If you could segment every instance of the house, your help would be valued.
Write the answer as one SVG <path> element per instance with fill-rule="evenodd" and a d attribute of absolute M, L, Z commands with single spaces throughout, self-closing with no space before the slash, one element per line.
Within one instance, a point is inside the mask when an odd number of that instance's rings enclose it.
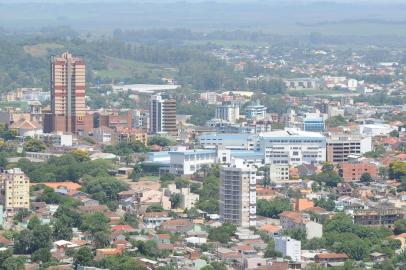
<path fill-rule="evenodd" d="M 308 199 L 295 199 L 294 204 L 294 210 L 299 212 L 307 209 L 310 208 L 314 207 L 314 202 Z"/>
<path fill-rule="evenodd" d="M 282 228 L 279 226 L 271 224 L 263 224 L 265 225 L 261 226 L 259 230 L 265 232 L 270 236 L 273 237 L 279 235 Z"/>
<path fill-rule="evenodd" d="M 55 250 L 60 253 L 66 252 L 65 251 L 66 249 L 71 248 L 76 248 L 80 247 L 76 244 L 72 242 L 63 240 L 58 240 L 53 243 L 54 250 Z"/>
<path fill-rule="evenodd" d="M 316 222 L 310 220 L 309 214 L 290 211 L 285 211 L 279 214 L 280 220 L 281 225 L 284 230 L 295 229 L 293 228 L 298 228 L 302 229 L 306 231 L 307 239 L 318 238 L 322 237 L 323 225 Z"/>
<path fill-rule="evenodd" d="M 344 253 L 319 253 L 321 254 L 316 254 L 314 258 L 315 262 L 325 266 L 329 266 L 332 263 L 342 263 L 349 259 L 349 257 Z"/>
<path fill-rule="evenodd" d="M 170 244 L 171 242 L 170 243 L 171 235 L 169 234 L 155 234 L 153 237 L 154 243 L 155 241 L 158 245 L 161 244 Z"/>
<path fill-rule="evenodd" d="M 160 226 L 163 222 L 168 221 L 172 219 L 173 218 L 169 217 L 168 212 L 164 212 L 166 211 L 162 212 L 148 212 L 144 214 L 143 219 L 144 223 L 147 228 L 155 228 Z"/>
<path fill-rule="evenodd" d="M 100 260 L 106 257 L 111 256 L 120 255 L 122 252 L 122 250 L 118 248 L 102 248 L 100 249 L 96 249 L 96 255 L 95 260 Z"/>
<path fill-rule="evenodd" d="M 10 125 L 9 129 L 13 131 L 15 131 L 18 136 L 27 137 L 27 136 L 32 137 L 33 137 L 38 134 L 42 134 L 43 130 L 41 125 L 35 121 L 28 120 L 24 119 L 21 119 L 16 122 Z"/>
<path fill-rule="evenodd" d="M 111 228 L 113 232 L 115 231 L 119 231 L 127 233 L 132 233 L 136 231 L 137 230 L 132 227 L 133 226 L 128 225 L 124 224 L 126 225 L 115 225 L 111 227 L 113 228 Z"/>
<path fill-rule="evenodd" d="M 83 205 L 86 206 L 98 206 L 100 204 L 99 201 L 89 198 L 84 198 L 80 200 Z"/>
<path fill-rule="evenodd" d="M 161 223 L 160 228 L 165 231 L 168 231 L 174 233 L 178 232 L 183 233 L 185 233 L 193 228 L 193 224 L 191 221 L 183 219 L 175 219 L 171 220 L 168 220 Z"/>

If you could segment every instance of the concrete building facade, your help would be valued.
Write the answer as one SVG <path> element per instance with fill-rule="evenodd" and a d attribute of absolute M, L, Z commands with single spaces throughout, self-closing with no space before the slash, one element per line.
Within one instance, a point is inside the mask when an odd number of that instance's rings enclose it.
<path fill-rule="evenodd" d="M 152 134 L 167 133 L 176 136 L 178 132 L 176 125 L 176 99 L 171 99 L 162 95 L 152 95 L 150 102 L 150 113 L 149 111 L 150 119 L 150 133 Z"/>
<path fill-rule="evenodd" d="M 256 175 L 257 169 L 252 165 L 247 163 L 243 160 L 239 159 L 233 159 L 230 165 L 225 166 L 221 166 L 220 171 L 220 216 L 222 221 L 232 223 L 244 227 L 256 226 Z"/>
<path fill-rule="evenodd" d="M 339 136 L 333 136 L 327 139 L 327 161 L 333 163 L 337 163 L 348 162 L 348 155 L 361 155 L 367 152 L 372 150 L 372 142 L 371 137 L 357 137 L 353 136 L 343 135 L 342 136 L 338 135 Z"/>
<path fill-rule="evenodd" d="M 51 79 L 50 83 L 51 89 L 51 113 L 45 116 L 44 131 L 49 132 L 53 131 L 77 133 L 86 129 L 86 125 L 89 124 L 85 116 L 86 112 L 85 99 L 85 63 L 81 58 L 75 57 L 71 54 L 66 52 L 59 56 L 55 56 L 51 58 Z"/>
<path fill-rule="evenodd" d="M 267 164 L 277 164 L 300 165 L 304 163 L 313 164 L 317 164 L 326 161 L 326 140 L 324 136 L 318 133 L 312 132 L 306 132 L 293 129 L 286 129 L 282 131 L 276 131 L 260 134 L 260 146 L 261 150 L 264 154 L 265 162 Z"/>
<path fill-rule="evenodd" d="M 6 211 L 14 211 L 20 209 L 29 209 L 30 205 L 29 200 L 30 196 L 29 195 L 30 182 L 28 177 L 24 173 L 21 169 L 17 168 L 4 171 L 1 175 L 1 182 L 0 180 L 1 188 L 2 202 Z"/>
<path fill-rule="evenodd" d="M 220 119 L 231 123 L 234 123 L 238 121 L 240 112 L 238 104 L 232 103 L 228 104 L 225 104 L 219 105 L 216 107 L 215 116 L 216 119 Z"/>

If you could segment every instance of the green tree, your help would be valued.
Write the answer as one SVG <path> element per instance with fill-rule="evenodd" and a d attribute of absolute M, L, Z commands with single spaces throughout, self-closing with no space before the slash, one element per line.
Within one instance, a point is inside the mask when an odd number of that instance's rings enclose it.
<path fill-rule="evenodd" d="M 137 228 L 139 224 L 139 221 L 137 217 L 136 216 L 136 215 L 128 213 L 127 211 L 124 215 L 124 223 L 129 225 L 135 228 Z"/>
<path fill-rule="evenodd" d="M 90 248 L 86 247 L 80 247 L 74 256 L 74 265 L 77 266 L 79 265 L 84 266 L 92 266 L 93 264 L 93 260 L 94 256 Z"/>
<path fill-rule="evenodd" d="M 6 259 L 2 265 L 2 269 L 7 270 L 24 270 L 25 268 L 24 263 L 25 265 L 26 260 L 25 258 L 21 256 L 16 256 L 18 257 L 10 257 Z"/>
<path fill-rule="evenodd" d="M 94 232 L 93 241 L 93 242 L 96 248 L 103 248 L 109 245 L 110 243 L 110 233 L 106 231 L 99 231 L 95 233 Z"/>
<path fill-rule="evenodd" d="M 24 144 L 23 148 L 25 152 L 41 152 L 45 150 L 46 149 L 46 145 L 43 142 L 36 139 L 28 139 Z"/>
<path fill-rule="evenodd" d="M 322 208 L 326 209 L 328 211 L 333 211 L 335 208 L 335 204 L 334 200 L 330 199 L 325 199 L 323 198 L 319 200 L 315 200 L 315 205 Z"/>
<path fill-rule="evenodd" d="M 148 139 L 148 145 L 158 145 L 162 147 L 166 147 L 172 145 L 174 145 L 175 142 L 169 138 L 167 137 L 161 136 L 155 135 L 157 136 L 153 136 Z"/>
<path fill-rule="evenodd" d="M 390 137 L 399 137 L 399 131 L 398 130 L 394 130 L 389 133 Z"/>
<path fill-rule="evenodd" d="M 296 240 L 302 241 L 302 242 L 306 241 L 307 237 L 307 233 L 305 229 L 299 228 L 291 228 L 293 229 L 286 230 L 285 229 L 284 234 L 287 235 Z"/>
<path fill-rule="evenodd" d="M 28 209 L 23 208 L 19 210 L 18 211 L 14 217 L 13 220 L 18 222 L 22 222 L 24 218 L 28 217 L 29 216 L 29 212 Z"/>
<path fill-rule="evenodd" d="M 146 212 L 160 212 L 164 211 L 163 207 L 162 206 L 157 204 L 153 204 L 153 205 L 148 206 L 146 210 Z"/>
<path fill-rule="evenodd" d="M 36 227 L 42 224 L 41 223 L 41 222 L 37 216 L 33 216 L 29 221 L 27 225 L 27 227 L 29 230 L 33 230 Z"/>
<path fill-rule="evenodd" d="M 336 116 L 334 116 L 329 119 L 326 121 L 326 125 L 331 128 L 333 127 L 344 126 L 348 124 L 347 120 L 342 116 L 340 115 Z"/>
<path fill-rule="evenodd" d="M 312 177 L 313 179 L 314 180 L 320 183 L 324 183 L 326 186 L 331 187 L 336 187 L 338 184 L 339 183 L 343 181 L 343 180 L 338 174 L 338 173 L 333 170 L 328 170 L 324 171 L 323 169 L 323 171 L 317 174 Z"/>
<path fill-rule="evenodd" d="M 406 178 L 406 162 L 400 161 L 395 161 L 391 163 L 389 167 L 389 176 L 391 179 L 395 179 L 399 181 L 405 178 Z"/>
<path fill-rule="evenodd" d="M 100 231 L 108 231 L 109 227 L 108 222 L 111 220 L 103 214 L 99 212 L 94 213 L 86 215 L 83 220 L 82 226 L 82 230 L 83 229 L 93 234 Z"/>
<path fill-rule="evenodd" d="M 394 233 L 397 234 L 399 234 L 406 233 L 406 218 L 402 219 L 398 219 L 400 220 L 395 221 L 394 225 L 395 225 Z"/>
<path fill-rule="evenodd" d="M 261 199 L 257 200 L 257 214 L 262 216 L 269 217 L 278 217 L 278 215 L 284 211 L 288 211 L 292 209 L 291 205 L 289 200 L 284 198 L 276 198 L 271 201 Z"/>
<path fill-rule="evenodd" d="M 175 194 L 172 194 L 170 198 L 171 204 L 171 208 L 176 208 L 180 207 L 181 201 L 181 195 L 177 193 L 173 193 Z"/>
<path fill-rule="evenodd" d="M 227 243 L 229 242 L 231 237 L 236 231 L 236 226 L 232 224 L 227 223 L 223 223 L 220 227 L 210 229 L 208 238 L 212 241 L 217 241 L 221 243 Z"/>
<path fill-rule="evenodd" d="M 50 250 L 47 248 L 40 248 L 33 253 L 31 257 L 32 261 L 41 263 L 45 263 L 50 261 L 52 256 L 51 255 Z"/>
<path fill-rule="evenodd" d="M 355 260 L 361 260 L 367 256 L 368 254 L 369 256 L 369 250 L 367 245 L 365 245 L 364 241 L 363 241 L 359 239 L 351 239 L 353 240 L 344 242 L 343 247 L 343 251 L 351 258 Z"/>
<path fill-rule="evenodd" d="M 275 250 L 275 243 L 273 239 L 270 239 L 268 242 L 267 247 L 265 251 L 264 257 L 267 258 L 283 257 L 281 256 L 283 255 L 279 252 Z"/>
<path fill-rule="evenodd" d="M 73 236 L 72 227 L 69 226 L 61 220 L 57 218 L 53 225 L 53 239 L 56 240 L 67 240 L 67 241 L 71 240 L 72 236 Z"/>
<path fill-rule="evenodd" d="M 372 182 L 372 178 L 370 174 L 367 172 L 365 172 L 361 175 L 360 180 L 360 181 L 364 183 L 368 183 Z"/>

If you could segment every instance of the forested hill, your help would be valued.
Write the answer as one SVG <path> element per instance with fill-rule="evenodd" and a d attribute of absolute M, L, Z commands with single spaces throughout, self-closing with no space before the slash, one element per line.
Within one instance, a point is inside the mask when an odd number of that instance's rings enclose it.
<path fill-rule="evenodd" d="M 9 40 L 1 37 L 0 42 L 0 92 L 12 90 L 17 87 L 39 87 L 48 88 L 49 80 L 49 57 L 67 50 L 84 58 L 87 65 L 87 79 L 90 84 L 116 82 L 120 81 L 130 83 L 160 83 L 162 77 L 173 76 L 182 84 L 191 86 L 198 89 L 238 88 L 243 82 L 242 74 L 235 73 L 231 67 L 209 55 L 206 51 L 187 47 L 173 47 L 165 45 L 131 45 L 124 42 L 106 38 L 94 40 L 87 40 L 79 38 L 67 39 L 50 38 L 44 39 L 39 38 L 22 40 Z"/>
<path fill-rule="evenodd" d="M 111 37 L 94 37 L 90 34 L 82 36 L 67 27 L 43 28 L 39 33 L 32 33 L 26 34 L 6 32 L 0 32 L 0 92 L 10 91 L 18 87 L 41 87 L 45 89 L 49 89 L 49 76 L 50 56 L 68 51 L 85 59 L 87 67 L 87 80 L 88 86 L 113 83 L 163 83 L 162 78 L 174 78 L 178 84 L 200 91 L 209 90 L 244 90 L 248 87 L 244 78 L 254 76 L 258 73 L 257 67 L 247 68 L 243 70 L 235 70 L 234 65 L 221 60 L 213 55 L 213 50 L 222 47 L 209 41 L 220 34 L 217 32 L 206 35 L 185 30 L 153 30 L 144 33 L 116 30 Z M 252 42 L 250 46 L 258 40 L 269 40 L 270 36 L 254 33 L 235 31 L 225 33 L 223 41 Z M 281 93 L 284 89 L 283 84 L 272 82 L 263 82 L 255 86 L 260 90 L 271 93 Z M 193 38 L 200 42 L 194 45 Z"/>

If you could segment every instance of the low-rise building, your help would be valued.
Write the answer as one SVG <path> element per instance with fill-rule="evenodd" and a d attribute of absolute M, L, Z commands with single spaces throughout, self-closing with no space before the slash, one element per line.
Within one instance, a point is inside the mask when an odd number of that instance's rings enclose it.
<path fill-rule="evenodd" d="M 289 237 L 279 237 L 275 239 L 275 250 L 282 253 L 283 257 L 289 257 L 293 260 L 291 261 L 300 262 L 301 260 L 301 242 L 296 240 Z"/>
<path fill-rule="evenodd" d="M 323 233 L 323 228 L 322 224 L 315 222 L 310 220 L 310 216 L 308 214 L 290 211 L 284 211 L 279 215 L 280 219 L 280 224 L 284 230 L 297 229 L 301 229 L 306 231 L 307 239 L 317 238 L 321 238 Z"/>
<path fill-rule="evenodd" d="M 361 177 L 364 173 L 368 173 L 372 178 L 376 178 L 378 175 L 378 170 L 376 164 L 372 163 L 362 162 L 346 162 L 341 164 L 341 167 L 340 172 L 345 182 L 359 181 Z"/>

